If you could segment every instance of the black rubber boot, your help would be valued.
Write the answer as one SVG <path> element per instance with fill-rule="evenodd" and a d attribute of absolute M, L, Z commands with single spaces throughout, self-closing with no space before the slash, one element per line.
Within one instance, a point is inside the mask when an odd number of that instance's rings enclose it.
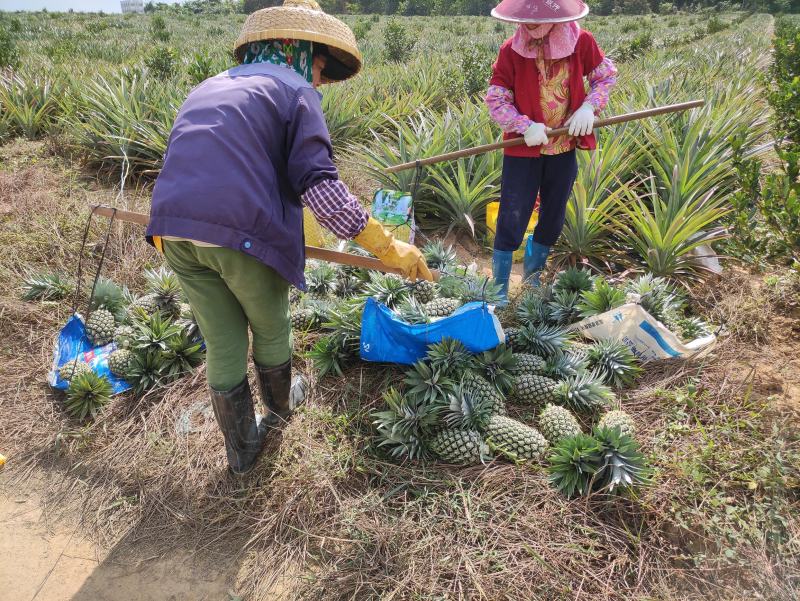
<path fill-rule="evenodd" d="M 263 403 L 269 411 L 266 420 L 268 426 L 276 426 L 286 423 L 296 407 L 305 401 L 307 385 L 304 376 L 298 376 L 292 380 L 291 360 L 284 364 L 274 367 L 266 367 L 255 365 Z"/>
<path fill-rule="evenodd" d="M 218 424 L 224 436 L 229 466 L 231 471 L 235 474 L 244 474 L 251 470 L 263 446 L 267 430 L 265 420 L 259 419 L 255 415 L 251 391 L 247 377 L 242 383 L 229 391 L 222 392 L 210 389 L 213 410 Z"/>

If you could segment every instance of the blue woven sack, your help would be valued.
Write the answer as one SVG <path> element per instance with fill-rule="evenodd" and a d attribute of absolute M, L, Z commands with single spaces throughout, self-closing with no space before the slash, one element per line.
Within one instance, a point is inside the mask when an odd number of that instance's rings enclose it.
<path fill-rule="evenodd" d="M 69 386 L 69 382 L 61 379 L 58 374 L 59 368 L 78 358 L 78 362 L 86 362 L 96 374 L 107 377 L 112 386 L 113 393 L 117 394 L 129 389 L 130 385 L 124 380 L 111 373 L 108 364 L 108 358 L 116 348 L 116 344 L 112 342 L 104 346 L 93 347 L 86 334 L 84 321 L 78 315 L 73 315 L 61 330 L 55 344 L 53 361 L 51 371 L 48 375 L 48 383 L 55 388 L 65 391 Z"/>
<path fill-rule="evenodd" d="M 504 341 L 504 333 L 491 305 L 479 302 L 468 303 L 460 308 L 450 316 L 427 324 L 411 325 L 403 321 L 386 306 L 370 298 L 366 302 L 362 321 L 360 355 L 364 361 L 406 364 L 412 364 L 424 357 L 430 344 L 438 343 L 445 338 L 452 338 L 461 341 L 470 352 L 476 353 L 491 349 Z"/>

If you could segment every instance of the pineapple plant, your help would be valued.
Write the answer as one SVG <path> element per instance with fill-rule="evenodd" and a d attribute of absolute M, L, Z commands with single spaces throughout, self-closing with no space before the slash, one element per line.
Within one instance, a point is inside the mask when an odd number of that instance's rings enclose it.
<path fill-rule="evenodd" d="M 101 308 L 96 310 L 91 313 L 85 324 L 86 335 L 90 341 L 94 346 L 103 346 L 109 343 L 113 340 L 116 328 L 116 324 L 114 315 L 106 309 Z"/>
<path fill-rule="evenodd" d="M 405 372 L 404 382 L 408 387 L 407 395 L 412 396 L 419 396 L 424 402 L 436 404 L 446 403 L 449 395 L 453 389 L 454 383 L 448 376 L 447 372 L 438 364 L 431 364 L 419 360 L 412 368 Z"/>
<path fill-rule="evenodd" d="M 620 306 L 626 302 L 626 295 L 624 291 L 610 285 L 604 278 L 600 277 L 595 282 L 594 288 L 591 290 L 583 291 L 580 296 L 580 301 L 577 306 L 580 312 L 581 317 L 588 317 L 604 313 L 616 307 Z"/>
<path fill-rule="evenodd" d="M 612 493 L 623 489 L 630 489 L 645 484 L 649 481 L 649 472 L 644 455 L 640 452 L 638 443 L 629 436 L 620 433 L 617 429 L 595 428 L 593 435 L 598 444 L 601 460 L 597 483 L 602 489 Z"/>
<path fill-rule="evenodd" d="M 514 461 L 535 460 L 542 458 L 548 447 L 548 442 L 540 432 L 532 427 L 506 416 L 496 415 L 490 418 L 486 431 L 487 439 L 492 450 L 497 451 Z"/>
<path fill-rule="evenodd" d="M 558 383 L 554 380 L 540 375 L 522 374 L 517 377 L 515 386 L 511 396 L 516 400 L 523 403 L 533 405 L 542 405 L 555 401 L 554 390 Z"/>
<path fill-rule="evenodd" d="M 60 300 L 71 294 L 74 290 L 74 284 L 67 278 L 58 272 L 50 273 L 45 272 L 37 273 L 30 272 L 24 277 L 22 287 L 23 288 L 22 299 L 28 301 L 40 300 L 43 301 L 53 301 Z"/>
<path fill-rule="evenodd" d="M 613 397 L 612 391 L 604 384 L 596 372 L 583 372 L 575 376 L 572 376 L 561 382 L 557 383 L 552 392 L 553 399 L 557 403 L 571 408 L 577 411 L 591 411 L 606 406 Z"/>
<path fill-rule="evenodd" d="M 489 450 L 480 433 L 474 430 L 446 429 L 438 432 L 430 439 L 428 445 L 431 451 L 442 460 L 449 463 L 464 465 L 474 465 L 482 462 L 490 456 Z"/>
<path fill-rule="evenodd" d="M 371 275 L 370 280 L 365 287 L 365 292 L 367 296 L 371 296 L 381 303 L 392 309 L 396 308 L 410 297 L 410 285 L 405 282 L 401 277 L 393 274 L 384 274 L 373 272 Z"/>
<path fill-rule="evenodd" d="M 521 334 L 521 342 L 520 346 L 527 352 L 539 355 L 545 358 L 555 354 L 561 353 L 566 350 L 571 340 L 571 334 L 565 329 L 556 325 L 534 325 L 523 327 Z"/>
<path fill-rule="evenodd" d="M 181 331 L 167 341 L 167 348 L 162 355 L 164 362 L 164 369 L 165 377 L 169 380 L 176 379 L 186 374 L 190 373 L 205 360 L 205 352 L 201 342 L 197 342 L 188 335 L 186 331 Z"/>
<path fill-rule="evenodd" d="M 162 352 L 156 348 L 150 348 L 134 353 L 134 360 L 125 378 L 133 387 L 134 394 L 141 395 L 163 383 L 165 379 L 165 364 Z"/>
<path fill-rule="evenodd" d="M 69 381 L 79 375 L 92 371 L 91 367 L 85 362 L 77 360 L 70 360 L 62 365 L 58 370 L 58 376 L 60 380 Z"/>
<path fill-rule="evenodd" d="M 81 420 L 87 417 L 94 418 L 99 412 L 110 400 L 113 393 L 112 385 L 106 377 L 98 375 L 91 371 L 72 377 L 70 382 L 65 403 L 66 409 L 71 416 Z"/>
<path fill-rule="evenodd" d="M 439 408 L 427 403 L 420 396 L 402 395 L 393 388 L 383 394 L 387 406 L 385 410 L 372 412 L 373 423 L 377 432 L 378 448 L 387 447 L 392 458 L 417 460 L 427 458 L 429 454 L 426 442 L 436 428 L 439 418 Z"/>
<path fill-rule="evenodd" d="M 341 301 L 326 308 L 325 326 L 331 330 L 331 335 L 320 338 L 309 353 L 322 377 L 329 373 L 341 375 L 345 366 L 358 356 L 360 345 L 361 324 L 364 305 L 363 300 L 353 299 Z"/>
<path fill-rule="evenodd" d="M 626 344 L 620 341 L 606 340 L 601 340 L 589 347 L 586 352 L 587 369 L 596 370 L 607 384 L 619 387 L 630 385 L 642 372 L 642 368 L 638 365 L 635 357 Z"/>
<path fill-rule="evenodd" d="M 625 289 L 629 295 L 634 295 L 633 300 L 642 306 L 652 317 L 665 324 L 669 324 L 676 321 L 683 309 L 685 301 L 681 296 L 668 282 L 665 278 L 654 276 L 648 273 L 628 282 Z"/>
<path fill-rule="evenodd" d="M 419 303 L 414 297 L 410 297 L 402 302 L 395 311 L 398 317 L 408 324 L 416 325 L 421 324 L 426 324 L 431 322 L 431 318 L 425 310 L 425 306 Z"/>
<path fill-rule="evenodd" d="M 561 325 L 569 325 L 579 320 L 581 316 L 578 306 L 579 298 L 579 293 L 574 291 L 564 290 L 556 290 L 553 296 L 553 299 L 546 305 L 549 312 L 549 320 L 554 323 Z"/>
<path fill-rule="evenodd" d="M 157 310 L 146 321 L 136 322 L 133 326 L 133 333 L 130 344 L 130 349 L 135 352 L 146 352 L 152 349 L 159 352 L 167 351 L 168 347 L 168 343 L 170 339 L 180 334 L 182 330 L 179 326 L 175 325 L 169 318 L 165 317 Z"/>
<path fill-rule="evenodd" d="M 424 305 L 434 300 L 437 294 L 437 287 L 435 283 L 424 280 L 420 280 L 413 284 L 412 285 L 412 294 L 417 303 Z"/>
<path fill-rule="evenodd" d="M 429 268 L 441 271 L 446 271 L 457 264 L 457 256 L 452 246 L 445 247 L 443 242 L 437 240 L 426 244 L 421 250 L 424 257 Z"/>
<path fill-rule="evenodd" d="M 559 273 L 554 284 L 554 292 L 564 291 L 578 294 L 592 289 L 594 285 L 594 278 L 588 270 L 582 269 L 576 267 L 572 267 Z"/>
<path fill-rule="evenodd" d="M 617 429 L 623 435 L 633 437 L 636 431 L 635 424 L 631 416 L 625 412 L 620 410 L 611 410 L 602 415 L 597 425 L 598 428 L 613 429 Z"/>
<path fill-rule="evenodd" d="M 515 353 L 515 357 L 517 361 L 514 370 L 516 375 L 526 374 L 531 375 L 544 375 L 545 360 L 540 356 L 528 353 Z"/>
<path fill-rule="evenodd" d="M 428 346 L 427 358 L 432 367 L 436 367 L 451 376 L 457 376 L 457 380 L 469 368 L 469 364 L 471 360 L 471 355 L 464 345 L 458 340 L 451 338 L 443 338 L 440 342 Z"/>
<path fill-rule="evenodd" d="M 338 274 L 336 268 L 328 263 L 319 263 L 314 265 L 306 272 L 307 294 L 311 299 L 318 300 L 326 300 L 335 295 L 337 291 L 338 283 Z"/>
<path fill-rule="evenodd" d="M 135 360 L 134 354 L 129 350 L 123 348 L 115 351 L 109 356 L 108 363 L 111 373 L 116 376 L 124 379 L 131 370 Z"/>
<path fill-rule="evenodd" d="M 424 306 L 425 312 L 433 318 L 447 317 L 463 305 L 460 300 L 453 298 L 440 297 L 435 299 Z"/>
<path fill-rule="evenodd" d="M 548 404 L 540 414 L 538 418 L 538 424 L 541 432 L 548 441 L 555 445 L 565 438 L 581 434 L 581 428 L 573 414 L 566 409 L 557 405 Z"/>
<path fill-rule="evenodd" d="M 676 328 L 680 331 L 681 338 L 686 341 L 691 341 L 701 337 L 707 336 L 711 334 L 711 329 L 708 323 L 697 317 L 686 318 L 678 319 L 675 323 Z"/>
<path fill-rule="evenodd" d="M 498 390 L 502 395 L 508 394 L 513 387 L 514 381 L 514 376 L 518 360 L 511 350 L 503 343 L 492 349 L 484 352 L 474 357 L 473 363 L 476 370 Z"/>
<path fill-rule="evenodd" d="M 593 483 L 602 461 L 598 441 L 591 436 L 583 434 L 577 434 L 573 436 L 564 438 L 554 445 L 553 452 L 549 458 L 549 465 L 548 469 L 550 482 L 559 491 L 569 498 L 579 495 L 586 495 L 591 491 Z"/>
<path fill-rule="evenodd" d="M 157 269 L 150 269 L 146 270 L 144 276 L 146 280 L 149 293 L 147 296 L 150 297 L 157 307 L 157 310 L 172 318 L 179 317 L 181 309 L 181 287 L 176 274 L 165 266 Z"/>

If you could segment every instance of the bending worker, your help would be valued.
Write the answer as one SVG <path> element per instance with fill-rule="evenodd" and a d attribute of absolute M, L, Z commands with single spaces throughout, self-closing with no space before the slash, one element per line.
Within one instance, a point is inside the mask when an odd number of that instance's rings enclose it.
<path fill-rule="evenodd" d="M 295 405 L 305 397 L 305 383 L 291 377 L 290 285 L 305 289 L 304 264 L 303 205 L 309 208 L 321 224 L 342 239 L 353 239 L 390 267 L 399 268 L 408 279 L 432 277 L 418 248 L 395 239 L 367 213 L 339 178 L 317 88 L 320 84 L 345 80 L 361 70 L 361 57 L 352 32 L 343 22 L 323 12 L 314 0 L 286 0 L 283 6 L 262 9 L 248 16 L 234 49 L 239 65 L 207 80 L 192 90 L 176 117 L 162 170 L 153 191 L 151 219 L 147 234 L 179 279 L 207 345 L 207 377 L 215 416 L 224 436 L 230 470 L 242 474 L 251 468 L 261 450 L 268 428 L 288 419 Z M 253 357 L 267 417 L 256 416 L 247 375 L 249 328 L 253 335 Z"/>

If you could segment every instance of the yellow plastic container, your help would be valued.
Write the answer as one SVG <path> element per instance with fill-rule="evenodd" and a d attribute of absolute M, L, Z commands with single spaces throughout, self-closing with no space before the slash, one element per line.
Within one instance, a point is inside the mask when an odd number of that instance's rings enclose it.
<path fill-rule="evenodd" d="M 498 202 L 490 202 L 486 208 L 486 223 L 489 235 L 489 242 L 493 243 L 495 235 L 500 203 Z M 538 210 L 534 210 L 529 221 L 523 241 L 522 245 L 513 253 L 513 260 L 516 262 L 521 262 L 524 256 L 525 244 L 528 235 L 532 234 L 538 221 L 539 214 Z"/>

